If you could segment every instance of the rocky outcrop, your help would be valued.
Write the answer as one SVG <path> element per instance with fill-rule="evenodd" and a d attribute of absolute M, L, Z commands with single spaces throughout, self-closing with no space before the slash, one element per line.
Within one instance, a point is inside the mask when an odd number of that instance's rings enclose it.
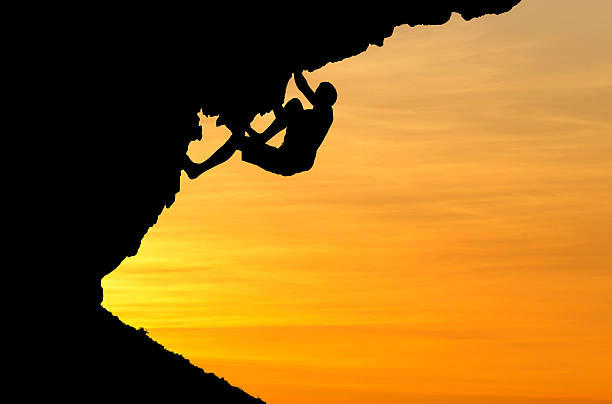
<path fill-rule="evenodd" d="M 45 305 L 56 306 L 60 300 L 67 302 L 63 316 L 77 324 L 84 319 L 97 319 L 110 324 L 97 314 L 102 300 L 101 279 L 116 268 L 126 257 L 136 254 L 143 237 L 163 210 L 171 206 L 180 187 L 181 168 L 189 142 L 201 136 L 196 113 L 200 110 L 226 124 L 243 124 L 281 104 L 292 72 L 303 69 L 311 71 L 365 51 L 371 45 L 381 46 L 397 25 L 444 24 L 455 11 L 466 19 L 508 11 L 521 0 L 421 0 L 357 5 L 301 3 L 297 6 L 258 3 L 254 6 L 230 2 L 219 3 L 201 2 L 184 7 L 168 3 L 148 3 L 142 6 L 113 6 L 109 3 L 61 9 L 57 4 L 36 8 L 41 17 L 32 24 L 31 35 L 22 48 L 29 57 L 26 97 L 30 97 L 31 108 L 45 124 L 45 132 L 59 147 L 52 153 L 53 166 L 61 166 L 63 170 L 42 173 L 49 183 L 48 199 L 56 203 L 46 212 L 56 220 L 48 228 L 52 254 L 42 272 L 47 273 Z M 84 372 L 74 367 L 70 375 L 122 371 L 127 359 L 112 352 L 125 352 L 125 344 L 133 344 L 119 335 L 104 346 L 89 346 L 82 357 L 105 362 L 101 367 L 92 362 Z M 64 339 L 79 331 L 75 324 L 62 330 Z M 147 350 L 152 356 L 141 355 L 138 360 L 155 360 L 157 349 Z M 168 362 L 163 360 L 153 365 L 163 369 Z M 76 354 L 67 363 L 75 363 Z"/>

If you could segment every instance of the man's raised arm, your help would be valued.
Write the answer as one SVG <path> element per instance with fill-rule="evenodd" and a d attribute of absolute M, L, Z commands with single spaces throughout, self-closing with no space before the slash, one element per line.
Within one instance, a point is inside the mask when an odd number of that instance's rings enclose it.
<path fill-rule="evenodd" d="M 315 94 L 308 84 L 302 72 L 294 72 L 294 80 L 297 87 L 299 91 L 301 91 L 308 100 L 314 107 L 315 103 Z"/>

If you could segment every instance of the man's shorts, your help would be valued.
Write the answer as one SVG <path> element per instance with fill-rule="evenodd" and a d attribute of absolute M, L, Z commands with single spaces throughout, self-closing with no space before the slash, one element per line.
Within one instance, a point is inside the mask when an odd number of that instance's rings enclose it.
<path fill-rule="evenodd" d="M 290 176 L 300 172 L 307 171 L 314 165 L 314 157 L 306 156 L 291 149 L 282 146 L 278 148 L 258 142 L 250 142 L 242 149 L 242 160 L 260 167 L 267 171 L 284 176 Z"/>

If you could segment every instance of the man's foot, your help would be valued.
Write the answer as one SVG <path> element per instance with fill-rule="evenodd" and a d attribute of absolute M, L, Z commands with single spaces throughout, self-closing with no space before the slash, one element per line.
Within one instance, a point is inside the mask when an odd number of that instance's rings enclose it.
<path fill-rule="evenodd" d="M 199 167 L 199 165 L 195 163 L 186 155 L 185 156 L 185 160 L 183 165 L 183 169 L 189 178 L 193 180 L 197 178 L 201 173 Z"/>

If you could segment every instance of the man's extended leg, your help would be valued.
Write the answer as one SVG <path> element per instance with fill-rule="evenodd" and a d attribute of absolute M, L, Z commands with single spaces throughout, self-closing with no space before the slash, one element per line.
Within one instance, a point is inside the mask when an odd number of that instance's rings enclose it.
<path fill-rule="evenodd" d="M 212 155 L 208 159 L 201 163 L 194 163 L 186 154 L 183 169 L 187 174 L 190 179 L 194 179 L 203 173 L 229 160 L 239 147 L 244 137 L 243 133 L 238 134 L 234 132 L 227 141 Z"/>

